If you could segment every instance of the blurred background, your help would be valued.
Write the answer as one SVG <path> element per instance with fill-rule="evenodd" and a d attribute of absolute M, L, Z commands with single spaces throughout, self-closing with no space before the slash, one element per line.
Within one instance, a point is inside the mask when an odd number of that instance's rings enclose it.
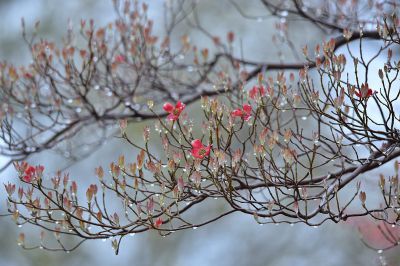
<path fill-rule="evenodd" d="M 205 227 L 194 230 L 178 232 L 164 238 L 153 232 L 130 236 L 124 239 L 118 256 L 114 255 L 110 240 L 85 242 L 82 246 L 72 253 L 54 253 L 41 250 L 26 251 L 17 246 L 16 239 L 20 231 L 26 232 L 28 240 L 38 241 L 39 236 L 35 228 L 16 227 L 11 218 L 0 218 L 0 266 L 29 265 L 103 265 L 116 264 L 120 266 L 131 265 L 300 265 L 380 265 L 382 260 L 386 260 L 391 265 L 398 265 L 399 260 L 395 250 L 386 253 L 384 258 L 362 244 L 356 229 L 348 225 L 327 223 L 317 228 L 300 225 L 258 225 L 251 216 L 235 214 Z M 21 37 L 21 18 L 24 16 L 28 31 L 32 29 L 35 22 L 40 19 L 40 31 L 39 35 L 59 43 L 67 28 L 68 18 L 77 30 L 81 19 L 94 19 L 97 25 L 105 25 L 115 18 L 111 0 L 82 0 L 78 1 L 46 0 L 0 0 L 0 58 L 18 65 L 30 63 L 29 52 Z M 232 30 L 240 37 L 245 55 L 251 59 L 274 61 L 284 60 L 293 61 L 297 58 L 289 49 L 282 53 L 271 41 L 276 21 L 264 16 L 265 10 L 260 9 L 259 1 L 253 0 L 236 2 L 247 3 L 244 11 L 255 16 L 252 20 L 238 20 L 238 11 L 226 1 L 203 0 L 199 9 L 205 28 L 212 27 L 213 32 L 224 37 L 227 31 Z M 84 185 L 95 181 L 93 168 L 101 164 L 105 166 L 122 154 L 128 157 L 130 153 L 125 144 L 112 137 L 106 144 L 89 157 L 73 165 L 68 170 L 73 178 Z M 311 47 L 321 39 L 315 30 L 304 30 L 302 23 L 297 22 L 290 25 L 290 37 L 299 49 L 307 44 Z M 62 159 L 47 152 L 30 159 L 31 164 L 39 163 L 46 165 L 46 170 L 50 172 L 62 167 Z M 149 1 L 150 15 L 155 21 L 156 30 L 161 31 L 162 27 L 158 26 L 162 18 L 162 5 L 164 1 Z M 1 174 L 1 184 L 10 181 L 16 182 L 16 172 L 10 168 Z M 141 134 L 144 124 L 152 124 L 149 122 L 130 125 L 131 134 Z M 202 39 L 188 28 L 184 30 L 201 46 Z M 5 192 L 2 187 L 0 211 L 5 212 Z M 208 211 L 216 211 L 224 206 L 223 202 L 216 202 Z M 197 103 L 188 108 L 188 112 L 199 107 Z M 201 211 L 192 215 L 202 217 Z"/>

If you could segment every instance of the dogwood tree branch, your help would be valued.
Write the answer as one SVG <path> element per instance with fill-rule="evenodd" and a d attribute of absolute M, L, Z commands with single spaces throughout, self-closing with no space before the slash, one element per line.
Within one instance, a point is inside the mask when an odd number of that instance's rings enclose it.
<path fill-rule="evenodd" d="M 399 100 L 398 86 L 399 62 L 392 52 L 399 44 L 397 15 L 384 15 L 378 2 L 369 11 L 378 16 L 378 21 L 367 19 L 360 12 L 366 8 L 365 3 L 346 2 L 344 7 L 326 0 L 311 8 L 305 1 L 260 1 L 279 21 L 278 29 L 282 41 L 296 54 L 287 29 L 287 21 L 299 19 L 323 31 L 327 36 L 312 49 L 302 46 L 303 60 L 291 62 L 260 62 L 237 55 L 232 48 L 237 36 L 229 30 L 224 41 L 203 26 L 195 2 L 178 0 L 176 6 L 168 6 L 165 20 L 166 36 L 153 35 L 153 21 L 149 19 L 146 4 L 140 5 L 135 1 L 115 2 L 118 18 L 115 23 L 107 27 L 96 28 L 93 21 L 82 21 L 80 29 L 82 46 L 75 45 L 73 31 L 69 30 L 65 44 L 58 49 L 54 43 L 24 36 L 32 52 L 33 63 L 29 67 L 19 68 L 6 64 L 1 67 L 1 153 L 12 159 L 22 185 L 18 189 L 12 182 L 5 185 L 8 196 L 8 210 L 17 224 L 29 223 L 53 233 L 56 240 L 56 248 L 46 245 L 43 236 L 39 246 L 26 244 L 25 235 L 20 235 L 19 242 L 26 249 L 39 247 L 51 250 L 73 250 L 86 240 L 111 238 L 112 247 L 118 252 L 122 239 L 128 235 L 153 230 L 165 235 L 206 225 L 233 213 L 252 215 L 257 223 L 302 223 L 316 227 L 328 221 L 337 223 L 356 217 L 369 217 L 396 226 L 399 219 L 398 182 L 398 161 L 395 162 L 395 174 L 389 177 L 380 174 L 376 193 L 382 198 L 378 205 L 367 202 L 367 192 L 361 183 L 362 175 L 393 161 L 400 155 L 400 118 L 395 111 Z M 29 155 L 46 150 L 56 150 L 67 156 L 86 154 L 80 150 L 86 147 L 90 152 L 111 134 L 119 136 L 137 156 L 135 161 L 122 155 L 108 166 L 98 166 L 95 170 L 98 181 L 83 189 L 65 171 L 48 174 L 43 165 L 30 165 L 25 161 Z M 214 47 L 201 49 L 191 42 L 189 36 L 183 34 L 179 48 L 171 44 L 175 29 L 184 21 L 213 41 Z M 154 125 L 143 127 L 143 140 L 134 139 L 127 130 L 128 124 L 154 118 Z M 206 213 L 199 219 L 192 216 L 193 210 L 200 210 L 215 200 L 224 202 L 225 208 L 213 213 Z M 201 104 L 201 123 L 195 123 L 197 117 L 185 108 L 199 99 Z M 380 44 L 371 57 L 365 55 L 365 39 L 373 39 Z M 66 247 L 62 242 L 64 236 L 77 236 L 76 246 Z M 371 63 L 378 64 L 378 58 L 383 59 L 377 73 L 371 72 Z M 247 14 L 238 3 L 230 1 L 240 14 Z M 389 1 L 384 5 L 391 10 L 397 5 Z M 379 80 L 381 85 L 370 85 L 370 80 Z M 163 149 L 153 151 L 153 144 Z M 119 122 L 120 132 L 114 129 Z"/>

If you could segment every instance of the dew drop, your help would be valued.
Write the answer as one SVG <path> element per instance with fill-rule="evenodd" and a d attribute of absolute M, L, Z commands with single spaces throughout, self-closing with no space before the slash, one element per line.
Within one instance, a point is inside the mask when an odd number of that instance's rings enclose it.
<path fill-rule="evenodd" d="M 286 10 L 284 10 L 280 12 L 280 16 L 284 17 L 288 16 L 288 11 Z"/>

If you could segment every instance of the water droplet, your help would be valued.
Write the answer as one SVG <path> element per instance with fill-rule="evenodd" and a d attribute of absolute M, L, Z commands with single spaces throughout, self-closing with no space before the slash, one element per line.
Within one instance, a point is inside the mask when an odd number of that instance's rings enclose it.
<path fill-rule="evenodd" d="M 22 227 L 21 223 L 19 226 L 18 224 L 18 228 L 21 228 Z"/>
<path fill-rule="evenodd" d="M 131 233 L 128 235 L 133 236 L 135 235 L 135 233 Z"/>
<path fill-rule="evenodd" d="M 382 251 L 381 249 L 377 251 L 378 254 L 382 254 L 383 253 L 383 249 Z"/>
<path fill-rule="evenodd" d="M 307 116 L 304 116 L 300 118 L 303 120 L 307 120 Z"/>
<path fill-rule="evenodd" d="M 193 230 L 195 230 L 199 227 L 193 226 L 193 228 L 192 226 Z"/>
<path fill-rule="evenodd" d="M 288 16 L 288 11 L 286 10 L 284 10 L 280 12 L 280 16 L 284 17 Z"/>

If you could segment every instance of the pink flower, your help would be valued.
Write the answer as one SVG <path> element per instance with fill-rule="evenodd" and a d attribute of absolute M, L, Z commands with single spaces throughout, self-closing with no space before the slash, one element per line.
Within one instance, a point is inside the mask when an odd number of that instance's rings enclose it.
<path fill-rule="evenodd" d="M 154 225 L 155 228 L 160 228 L 160 226 L 161 226 L 163 222 L 161 218 L 162 217 L 158 217 L 155 222 Z"/>
<path fill-rule="evenodd" d="M 23 180 L 26 182 L 31 182 L 33 178 L 41 178 L 43 174 L 44 168 L 44 166 L 40 165 L 39 165 L 35 167 L 30 165 L 27 165 L 24 171 L 24 173 Z"/>
<path fill-rule="evenodd" d="M 198 159 L 202 159 L 210 154 L 211 146 L 212 145 L 204 146 L 201 141 L 202 140 L 196 139 L 191 142 L 192 148 L 191 153 L 193 157 Z"/>
<path fill-rule="evenodd" d="M 32 179 L 36 173 L 36 171 L 35 167 L 31 166 L 28 166 L 24 172 L 23 180 L 26 182 L 31 182 L 32 180 Z"/>
<path fill-rule="evenodd" d="M 261 97 L 265 95 L 266 94 L 266 90 L 265 90 L 264 86 L 254 86 L 249 92 L 249 97 L 254 100 L 255 99 L 259 97 Z"/>
<path fill-rule="evenodd" d="M 373 90 L 369 88 L 368 83 L 363 83 L 360 90 L 359 91 L 355 91 L 355 95 L 360 98 L 362 99 L 369 98 L 374 92 Z"/>
<path fill-rule="evenodd" d="M 246 104 L 242 106 L 244 107 L 242 108 L 238 108 L 234 110 L 231 114 L 234 117 L 239 117 L 243 119 L 244 121 L 248 121 L 251 117 L 252 107 L 250 105 Z"/>
<path fill-rule="evenodd" d="M 185 104 L 184 104 L 180 101 L 178 101 L 174 107 L 171 103 L 168 103 L 168 102 L 163 105 L 163 109 L 169 114 L 167 118 L 170 120 L 174 121 L 178 120 L 179 117 L 181 113 L 185 108 Z"/>
<path fill-rule="evenodd" d="M 125 60 L 125 56 L 123 55 L 116 55 L 115 58 L 115 62 L 118 63 L 123 63 L 127 60 Z"/>

